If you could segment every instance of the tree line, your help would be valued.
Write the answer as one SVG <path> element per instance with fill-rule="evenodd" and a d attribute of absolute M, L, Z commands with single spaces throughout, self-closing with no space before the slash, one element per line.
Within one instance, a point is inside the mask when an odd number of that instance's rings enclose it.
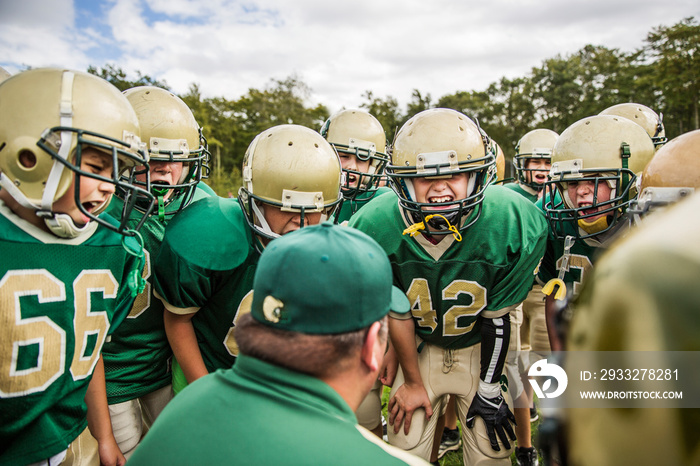
<path fill-rule="evenodd" d="M 434 100 L 431 95 L 414 88 L 409 102 L 403 110 L 393 96 L 378 97 L 370 90 L 365 91 L 357 105 L 377 117 L 385 129 L 388 140 L 392 141 L 396 130 L 413 115 L 428 108 L 439 107 L 452 108 L 478 120 L 483 129 L 501 146 L 508 160 L 514 155 L 514 147 L 521 136 L 534 128 L 547 128 L 559 133 L 579 119 L 596 114 L 615 103 L 636 102 L 649 106 L 662 115 L 668 139 L 700 127 L 700 25 L 694 17 L 689 17 L 671 26 L 658 26 L 648 33 L 644 42 L 637 50 L 626 52 L 597 45 L 587 45 L 573 54 L 546 59 L 524 76 L 513 79 L 502 78 L 482 91 L 457 91 Z M 188 92 L 180 96 L 192 110 L 207 139 L 212 156 L 212 173 L 209 183 L 219 195 L 237 192 L 240 182 L 240 166 L 247 146 L 258 133 L 274 125 L 292 123 L 318 129 L 329 115 L 328 108 L 322 104 L 308 106 L 311 89 L 298 77 L 293 75 L 281 80 L 271 80 L 261 89 L 252 88 L 237 100 L 229 100 L 222 97 L 202 97 L 199 84 L 191 84 Z M 129 80 L 122 69 L 113 64 L 101 68 L 89 67 L 87 71 L 106 79 L 122 90 L 141 85 L 153 85 L 169 89 L 168 83 L 137 72 L 137 80 Z"/>

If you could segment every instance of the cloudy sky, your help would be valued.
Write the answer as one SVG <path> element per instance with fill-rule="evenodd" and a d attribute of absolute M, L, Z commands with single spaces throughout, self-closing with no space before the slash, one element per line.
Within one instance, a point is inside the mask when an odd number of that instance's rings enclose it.
<path fill-rule="evenodd" d="M 362 94 L 369 89 L 378 97 L 393 96 L 404 106 L 415 88 L 435 99 L 460 90 L 482 90 L 502 77 L 522 77 L 546 58 L 574 53 L 588 43 L 628 51 L 642 47 L 645 36 L 656 26 L 674 24 L 686 16 L 700 17 L 699 0 L 484 0 L 355 0 L 351 2 L 334 0 L 0 0 L 0 65 L 13 74 L 27 67 L 58 66 L 84 70 L 90 65 L 116 64 L 135 80 L 137 71 L 167 82 L 176 93 L 186 93 L 191 83 L 198 83 L 204 96 L 237 99 L 250 88 L 264 88 L 271 80 L 296 75 L 312 88 L 309 104 L 324 103 L 332 112 L 345 107 L 356 107 L 364 101 Z"/>

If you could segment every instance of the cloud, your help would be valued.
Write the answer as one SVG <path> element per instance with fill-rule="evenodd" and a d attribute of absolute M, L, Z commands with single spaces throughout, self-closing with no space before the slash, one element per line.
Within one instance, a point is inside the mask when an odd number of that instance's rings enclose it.
<path fill-rule="evenodd" d="M 271 80 L 296 75 L 313 89 L 310 104 L 325 103 L 331 111 L 359 105 L 366 89 L 381 97 L 392 95 L 405 105 L 414 88 L 437 99 L 460 90 L 482 90 L 500 78 L 524 76 L 546 58 L 573 53 L 589 43 L 629 51 L 641 47 L 648 31 L 662 24 L 671 25 L 686 17 L 700 14 L 696 0 L 600 0 L 561 2 L 553 0 L 494 0 L 490 2 L 456 2 L 452 0 L 357 0 L 352 2 L 320 0 L 113 0 L 89 2 L 75 11 L 70 1 L 25 0 L 0 7 L 0 64 L 8 69 L 21 65 L 42 66 L 59 63 L 81 69 L 113 62 L 132 76 L 137 71 L 165 81 L 179 94 L 187 91 L 191 83 L 197 83 L 206 97 L 223 96 L 234 100 L 251 88 L 262 88 Z"/>

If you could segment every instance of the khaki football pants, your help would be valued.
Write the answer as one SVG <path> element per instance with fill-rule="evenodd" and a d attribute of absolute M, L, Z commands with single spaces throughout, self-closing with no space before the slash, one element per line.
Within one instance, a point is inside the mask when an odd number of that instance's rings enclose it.
<path fill-rule="evenodd" d="M 173 396 L 172 387 L 169 385 L 139 398 L 120 403 L 109 405 L 109 409 L 114 437 L 121 451 L 128 460 L 144 435 Z"/>
<path fill-rule="evenodd" d="M 535 284 L 522 305 L 523 314 L 522 319 L 522 324 L 520 328 L 521 350 L 519 365 L 522 372 L 527 373 L 530 366 L 539 360 L 545 358 L 551 350 L 547 330 L 545 312 L 545 296 L 540 285 Z"/>
<path fill-rule="evenodd" d="M 404 434 L 403 425 L 395 435 L 391 425 L 388 430 L 388 439 L 390 444 L 400 448 L 429 461 L 436 427 L 440 413 L 444 411 L 448 393 L 455 396 L 458 416 L 463 428 L 463 457 L 465 465 L 483 465 L 487 464 L 510 465 L 510 456 L 514 447 L 514 441 L 510 442 L 512 448 L 506 449 L 499 440 L 501 451 L 496 451 L 491 448 L 483 420 L 478 416 L 472 429 L 466 428 L 466 416 L 473 397 L 477 392 L 480 373 L 480 344 L 467 348 L 456 350 L 448 350 L 425 343 L 418 355 L 418 360 L 421 376 L 433 409 L 433 416 L 427 421 L 424 409 L 418 409 L 414 413 L 409 434 Z M 395 392 L 405 381 L 400 367 L 390 396 L 394 396 Z M 512 411 L 512 404 L 508 392 L 502 393 Z M 416 338 L 418 347 L 422 340 Z"/>

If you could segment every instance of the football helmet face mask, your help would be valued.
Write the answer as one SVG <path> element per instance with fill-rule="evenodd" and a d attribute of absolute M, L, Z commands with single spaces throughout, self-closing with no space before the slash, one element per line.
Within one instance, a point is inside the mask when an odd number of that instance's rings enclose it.
<path fill-rule="evenodd" d="M 264 212 L 265 206 L 272 206 L 278 208 L 283 212 L 296 212 L 300 215 L 302 228 L 307 222 L 306 215 L 310 213 L 322 213 L 321 222 L 329 217 L 335 210 L 342 198 L 341 190 L 341 166 L 339 158 L 332 146 L 319 134 L 308 128 L 297 125 L 279 125 L 264 131 L 254 138 L 244 155 L 243 166 L 243 185 L 238 192 L 238 200 L 242 207 L 249 225 L 254 234 L 271 240 L 279 236 L 271 230 L 265 219 Z"/>
<path fill-rule="evenodd" d="M 495 179 L 495 163 L 496 155 L 490 140 L 471 119 L 454 110 L 438 108 L 423 111 L 408 120 L 399 131 L 392 146 L 392 162 L 386 170 L 399 197 L 399 203 L 407 219 L 423 226 L 425 233 L 431 235 L 453 234 L 455 230 L 464 231 L 479 218 L 485 188 Z M 446 202 L 434 203 L 417 201 L 413 184 L 414 178 L 444 178 L 461 173 L 467 174 L 468 180 L 467 197 Z M 428 231 L 428 224 L 435 230 Z"/>
<path fill-rule="evenodd" d="M 179 179 L 169 181 L 159 180 L 151 173 L 151 192 L 157 200 L 157 209 L 152 209 L 152 213 L 162 220 L 179 212 L 190 203 L 194 196 L 197 184 L 208 175 L 208 163 L 210 156 L 205 140 L 191 110 L 179 97 L 164 89 L 151 86 L 142 86 L 123 91 L 136 112 L 141 130 L 141 137 L 148 150 L 151 167 L 155 168 L 159 164 L 182 163 L 182 171 Z M 145 213 L 148 206 L 138 204 L 136 208 Z M 142 179 L 144 172 L 142 168 L 138 173 Z M 144 189 L 145 183 L 137 181 Z M 172 204 L 173 208 L 165 209 Z"/>
<path fill-rule="evenodd" d="M 367 172 L 343 168 L 344 177 L 342 185 L 342 190 L 344 201 L 354 201 L 359 194 L 368 193 L 374 194 L 379 186 L 380 181 L 389 158 L 386 152 L 386 135 L 380 122 L 373 115 L 361 110 L 350 109 L 338 112 L 330 117 L 322 126 L 320 133 L 336 150 L 341 158 L 353 155 L 359 162 L 369 162 Z"/>
<path fill-rule="evenodd" d="M 525 134 L 518 142 L 515 146 L 516 154 L 513 160 L 513 164 L 516 174 L 516 179 L 520 184 L 525 185 L 535 190 L 542 190 L 544 185 L 534 181 L 534 172 L 542 170 L 528 168 L 528 161 L 534 159 L 551 162 L 551 153 L 558 136 L 556 132 L 546 129 L 535 129 Z"/>
<path fill-rule="evenodd" d="M 554 145 L 549 179 L 545 186 L 543 206 L 552 231 L 556 238 L 564 239 L 568 236 L 581 239 L 597 236 L 613 228 L 636 196 L 636 178 L 654 154 L 654 146 L 647 134 L 641 127 L 624 118 L 601 115 L 582 119 L 572 125 L 561 134 Z M 592 203 L 580 206 L 569 196 L 569 183 L 579 183 L 588 181 L 593 183 Z M 599 200 L 599 189 L 604 182 L 610 193 L 610 200 Z M 561 194 L 561 201 L 556 201 L 555 190 Z"/>
<path fill-rule="evenodd" d="M 642 173 L 638 198 L 630 208 L 631 213 L 642 217 L 655 210 L 663 208 L 688 196 L 696 190 L 700 190 L 700 130 L 695 130 L 677 137 L 667 143 L 657 151 Z"/>
<path fill-rule="evenodd" d="M 652 140 L 657 149 L 668 141 L 665 135 L 665 129 L 663 123 L 663 114 L 658 114 L 650 108 L 641 104 L 633 103 L 622 103 L 610 107 L 600 112 L 600 115 L 610 115 L 624 117 L 640 125 L 647 133 Z"/>
<path fill-rule="evenodd" d="M 147 166 L 148 158 L 139 137 L 139 126 L 135 112 L 119 90 L 101 78 L 82 72 L 59 69 L 34 69 L 17 74 L 0 84 L 0 173 L 2 187 L 23 207 L 35 211 L 55 235 L 66 238 L 76 237 L 88 230 L 89 223 L 79 228 L 68 214 L 53 211 L 53 204 L 74 184 L 74 201 L 81 213 L 89 219 L 123 235 L 130 236 L 136 234 L 127 227 L 128 214 L 137 202 L 147 204 L 153 201 L 153 196 L 145 189 L 134 184 L 134 167 L 142 165 Z M 125 193 L 124 214 L 117 226 L 98 216 L 108 206 L 108 200 L 96 208 L 87 208 L 81 202 L 80 177 L 87 177 L 110 183 Z M 92 148 L 108 155 L 112 162 L 111 177 L 106 177 L 81 169 L 82 155 L 85 148 Z"/>

